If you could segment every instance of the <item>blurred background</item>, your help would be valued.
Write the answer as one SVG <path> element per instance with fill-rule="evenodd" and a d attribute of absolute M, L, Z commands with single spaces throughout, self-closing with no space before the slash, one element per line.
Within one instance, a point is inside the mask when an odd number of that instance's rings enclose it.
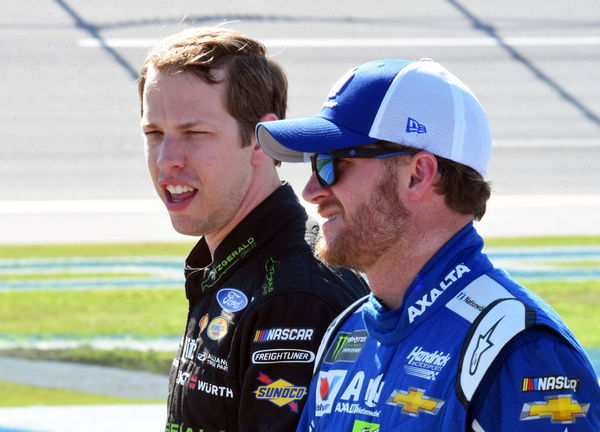
<path fill-rule="evenodd" d="M 464 81 L 476 94 L 489 115 L 495 144 L 488 177 L 494 188 L 487 215 L 478 226 L 496 257 L 521 279 L 535 281 L 560 312 L 580 317 L 582 331 L 600 334 L 599 317 L 573 304 L 595 307 L 600 298 L 600 3 L 594 0 L 542 0 L 490 2 L 482 0 L 380 1 L 256 1 L 168 1 L 2 0 L 0 16 L 0 131 L 0 350 L 0 387 L 16 382 L 32 387 L 11 388 L 10 394 L 30 395 L 45 385 L 55 389 L 73 377 L 92 376 L 112 385 L 103 395 L 141 404 L 133 416 L 129 407 L 119 421 L 131 430 L 160 430 L 164 421 L 164 374 L 183 325 L 185 305 L 181 287 L 181 263 L 194 239 L 176 234 L 152 187 L 146 169 L 140 129 L 136 77 L 148 50 L 159 39 L 189 27 L 221 24 L 262 40 L 287 72 L 289 81 L 289 117 L 315 115 L 330 87 L 351 67 L 376 58 L 435 59 Z M 31 431 L 106 430 L 107 423 L 79 425 L 77 416 L 108 416 L 104 400 L 85 411 L 42 406 L 44 423 L 36 423 L 26 396 L 21 401 L 0 391 L 0 431 Z M 80 355 L 86 362 L 116 366 L 120 369 L 76 369 L 76 364 L 59 371 L 45 349 L 74 362 L 74 348 L 88 352 Z M 300 192 L 309 172 L 309 166 L 284 164 L 280 174 Z M 141 375 L 120 375 L 121 366 L 131 369 L 149 352 L 156 352 Z M 600 346 L 599 335 L 584 341 L 591 351 Z M 88 394 L 99 388 L 96 380 L 88 388 L 70 387 Z M 118 364 L 116 350 L 133 351 Z M 54 393 L 41 397 L 44 405 L 59 397 Z M 108 322 L 90 324 L 94 312 Z M 80 393 L 64 400 L 84 400 Z M 504 237 L 536 239 L 503 241 Z M 142 390 L 142 381 L 155 390 Z"/>

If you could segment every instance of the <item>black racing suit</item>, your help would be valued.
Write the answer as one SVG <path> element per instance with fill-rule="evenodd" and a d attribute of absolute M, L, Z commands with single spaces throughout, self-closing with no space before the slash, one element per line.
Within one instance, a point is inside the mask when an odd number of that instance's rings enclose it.
<path fill-rule="evenodd" d="M 213 260 L 204 238 L 191 251 L 186 262 L 186 293 L 189 303 L 186 331 L 171 370 L 166 432 L 256 431 L 290 431 L 295 430 L 312 375 L 314 358 L 322 337 L 330 322 L 353 301 L 369 292 L 364 280 L 349 271 L 329 268 L 313 256 L 313 250 L 319 226 L 309 219 L 290 186 L 284 184 L 251 212 L 218 246 Z"/>

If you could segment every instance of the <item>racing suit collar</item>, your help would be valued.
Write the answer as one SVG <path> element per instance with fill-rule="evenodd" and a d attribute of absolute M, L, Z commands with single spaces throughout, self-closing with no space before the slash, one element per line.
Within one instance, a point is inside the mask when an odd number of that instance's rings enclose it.
<path fill-rule="evenodd" d="M 216 249 L 213 261 L 205 237 L 201 238 L 191 251 L 186 260 L 185 274 L 186 278 L 186 295 L 189 300 L 209 291 L 225 280 L 224 276 L 228 275 L 264 244 L 268 242 L 273 237 L 297 229 L 305 231 L 305 223 L 294 224 L 293 221 L 303 217 L 303 223 L 307 217 L 304 210 L 290 185 L 285 182 L 249 213 L 227 236 Z"/>
<path fill-rule="evenodd" d="M 492 264 L 481 251 L 483 247 L 483 240 L 476 231 L 472 223 L 469 223 L 447 242 L 426 264 L 419 272 L 404 294 L 403 303 L 399 308 L 392 310 L 386 309 L 372 293 L 362 312 L 369 334 L 380 342 L 387 345 L 395 344 L 408 335 L 411 328 L 425 321 L 427 317 L 442 306 L 465 286 L 477 277 L 492 268 Z"/>

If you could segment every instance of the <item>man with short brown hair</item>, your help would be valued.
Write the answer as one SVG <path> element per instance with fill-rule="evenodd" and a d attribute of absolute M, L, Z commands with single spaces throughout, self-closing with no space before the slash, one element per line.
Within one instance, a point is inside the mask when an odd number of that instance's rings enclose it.
<path fill-rule="evenodd" d="M 256 122 L 279 119 L 285 115 L 287 83 L 281 68 L 267 56 L 264 46 L 255 40 L 223 28 L 206 28 L 184 32 L 167 39 L 150 53 L 140 73 L 139 92 L 148 166 L 156 191 L 168 210 L 174 229 L 183 234 L 202 237 L 186 259 L 186 295 L 190 303 L 186 329 L 171 371 L 166 432 L 294 430 L 304 403 L 317 347 L 330 321 L 355 299 L 367 292 L 362 280 L 352 272 L 330 269 L 312 255 L 319 225 L 309 219 L 290 186 L 280 182 L 274 163 L 259 147 L 253 133 Z"/>

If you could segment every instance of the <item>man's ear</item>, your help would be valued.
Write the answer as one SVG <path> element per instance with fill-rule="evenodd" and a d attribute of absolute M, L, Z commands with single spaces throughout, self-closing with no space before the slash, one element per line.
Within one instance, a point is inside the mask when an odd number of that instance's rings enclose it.
<path fill-rule="evenodd" d="M 438 176 L 438 162 L 436 156 L 426 151 L 422 151 L 412 156 L 410 164 L 410 175 L 411 175 L 409 187 L 407 193 L 414 198 L 419 198 L 433 189 L 433 185 L 436 183 Z"/>
<path fill-rule="evenodd" d="M 268 155 L 261 149 L 260 145 L 257 140 L 254 132 L 251 137 L 252 154 L 252 163 L 257 164 L 265 158 L 269 158 L 270 159 Z M 277 115 L 273 113 L 269 113 L 262 116 L 259 120 L 259 122 L 264 122 L 278 120 Z"/>

